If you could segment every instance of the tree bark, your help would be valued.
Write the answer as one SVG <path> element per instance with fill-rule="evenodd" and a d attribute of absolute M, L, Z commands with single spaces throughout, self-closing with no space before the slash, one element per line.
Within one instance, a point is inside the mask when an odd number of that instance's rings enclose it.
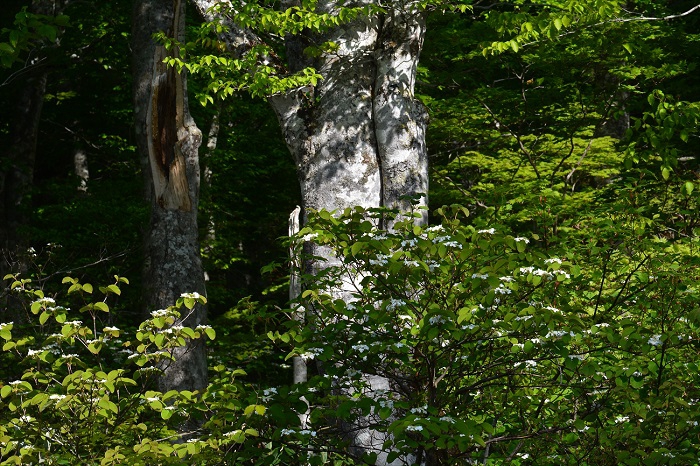
<path fill-rule="evenodd" d="M 189 114 L 185 76 L 162 62 L 170 54 L 178 54 L 177 50 L 167 50 L 152 39 L 154 33 L 164 31 L 170 37 L 182 39 L 184 32 L 184 0 L 140 0 L 135 2 L 133 35 L 134 65 L 134 101 L 136 137 L 145 183 L 145 196 L 151 207 L 150 223 L 144 239 L 145 262 L 144 269 L 145 303 L 149 310 L 161 309 L 174 304 L 181 294 L 195 292 L 205 295 L 205 285 L 198 238 L 197 217 L 200 179 L 198 149 L 203 137 Z M 176 361 L 168 366 L 160 381 L 161 389 L 191 390 L 204 388 L 207 383 L 207 365 L 205 347 L 200 341 L 178 349 L 175 354 Z M 183 325 L 194 326 L 206 323 L 206 308 L 198 304 L 191 314 L 183 317 Z"/>
<path fill-rule="evenodd" d="M 287 145 L 295 161 L 301 190 L 305 221 L 312 210 L 342 211 L 355 206 L 370 208 L 383 206 L 410 211 L 412 203 L 403 196 L 420 196 L 419 204 L 427 204 L 428 177 L 425 141 L 426 111 L 414 95 L 416 70 L 425 31 L 425 19 L 414 0 L 391 2 L 386 14 L 361 18 L 328 31 L 321 36 L 305 34 L 286 38 L 287 68 L 291 73 L 312 65 L 323 77 L 316 87 L 293 90 L 282 95 L 271 96 L 269 100 L 277 115 Z M 351 442 L 351 452 L 358 456 L 366 452 L 378 453 L 378 464 L 388 464 L 383 444 L 387 436 L 371 428 L 371 420 L 365 419 L 345 430 Z M 250 31 L 240 29 L 228 18 L 220 18 L 229 30 L 222 38 L 234 56 L 240 56 L 253 44 L 259 41 Z M 313 273 L 338 263 L 330 250 L 308 242 L 306 251 L 325 260 L 307 265 L 307 272 Z M 332 40 L 339 48 L 314 60 L 303 56 L 306 46 Z M 369 390 L 390 389 L 388 380 L 380 374 L 366 376 Z M 213 0 L 192 0 L 207 20 L 215 19 L 208 8 L 220 2 Z M 333 12 L 340 6 L 338 0 L 320 0 L 317 7 L 320 12 Z M 297 0 L 282 1 L 283 9 L 298 4 Z M 352 4 L 369 5 L 373 0 L 361 0 Z M 418 222 L 428 219 L 426 212 Z"/>

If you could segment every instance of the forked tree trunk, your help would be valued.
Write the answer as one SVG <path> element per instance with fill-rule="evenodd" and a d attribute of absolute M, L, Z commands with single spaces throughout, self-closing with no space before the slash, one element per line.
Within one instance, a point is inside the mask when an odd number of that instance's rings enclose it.
<path fill-rule="evenodd" d="M 310 210 L 342 211 L 350 207 L 387 207 L 410 211 L 411 203 L 402 197 L 422 194 L 421 204 L 427 204 L 428 178 L 425 142 L 426 110 L 414 96 L 416 69 L 425 31 L 425 20 L 414 0 L 386 2 L 388 13 L 379 16 L 365 17 L 328 31 L 323 37 L 295 36 L 287 39 L 288 71 L 296 71 L 311 64 L 323 77 L 316 87 L 295 90 L 269 99 L 278 117 L 284 137 L 297 166 L 305 220 Z M 382 446 L 386 436 L 370 428 L 371 420 L 366 419 L 348 429 L 353 454 L 373 451 L 379 454 L 378 464 L 386 464 L 387 453 Z M 250 31 L 240 29 L 230 20 L 223 18 L 230 31 L 222 37 L 234 55 L 243 54 L 257 40 Z M 339 49 L 312 61 L 303 55 L 303 49 L 322 39 L 335 42 Z M 312 264 L 309 273 L 337 262 L 329 250 L 310 243 L 311 254 L 326 258 L 325 262 Z M 370 390 L 390 389 L 388 380 L 379 374 L 366 374 Z M 208 8 L 224 0 L 192 0 L 207 20 L 214 19 Z M 334 0 L 319 0 L 317 9 L 323 13 L 336 10 L 341 2 Z M 283 8 L 298 5 L 298 0 L 282 1 Z M 361 0 L 352 4 L 371 4 L 373 0 Z"/>
<path fill-rule="evenodd" d="M 151 207 L 150 223 L 145 235 L 144 246 L 145 258 L 144 273 L 145 303 L 150 311 L 165 308 L 173 304 L 184 293 L 196 292 L 205 295 L 204 279 L 198 239 L 197 214 L 199 195 L 199 164 L 198 151 L 202 136 L 189 114 L 186 87 L 186 76 L 163 64 L 163 59 L 178 50 L 167 50 L 152 39 L 152 34 L 163 31 L 170 37 L 181 38 L 184 33 L 184 0 L 139 0 L 135 2 L 133 35 L 135 123 L 137 142 L 145 183 L 145 196 Z M 206 351 L 202 343 L 193 343 L 176 351 L 176 362 L 168 366 L 160 382 L 162 390 L 177 389 L 199 389 L 207 385 Z M 206 307 L 197 305 L 183 324 L 195 326 L 206 322 Z"/>

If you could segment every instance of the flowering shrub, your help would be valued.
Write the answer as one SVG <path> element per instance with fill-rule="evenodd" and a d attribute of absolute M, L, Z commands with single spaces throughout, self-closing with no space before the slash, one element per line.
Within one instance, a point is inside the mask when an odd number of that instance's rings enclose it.
<path fill-rule="evenodd" d="M 79 315 L 31 287 L 31 282 L 13 277 L 12 289 L 29 296 L 39 325 L 23 329 L 9 322 L 1 324 L 3 378 L 0 384 L 0 452 L 3 464 L 368 464 L 379 460 L 419 464 L 496 464 L 579 465 L 698 464 L 700 378 L 697 362 L 700 275 L 693 244 L 637 241 L 634 246 L 590 252 L 607 254 L 604 270 L 588 265 L 579 254 L 546 255 L 531 246 L 538 239 L 513 236 L 496 226 L 476 227 L 465 222 L 463 208 L 441 208 L 440 222 L 428 227 L 415 226 L 409 215 L 386 230 L 380 227 L 392 214 L 383 210 L 352 209 L 336 216 L 319 211 L 291 242 L 310 240 L 331 250 L 337 265 L 313 268 L 319 273 L 303 277 L 304 289 L 293 309 L 305 308 L 306 322 L 290 319 L 285 328 L 270 332 L 269 337 L 289 349 L 289 357 L 304 357 L 313 373 L 306 383 L 266 388 L 241 384 L 244 371 L 215 367 L 209 384 L 202 392 L 156 392 L 154 380 L 172 358 L 172 350 L 192 339 L 215 337 L 211 327 L 185 327 L 182 315 L 206 298 L 186 293 L 171 308 L 156 311 L 132 333 L 118 328 L 110 322 L 109 300 L 127 280 L 120 278 L 97 292 L 91 285 L 66 277 L 67 297 L 80 297 Z M 347 448 L 353 428 L 363 435 L 379 434 L 385 443 L 372 451 Z"/>
<path fill-rule="evenodd" d="M 698 315 L 695 292 L 698 276 L 694 255 L 638 244 L 634 256 L 611 256 L 608 282 L 601 285 L 601 273 L 564 257 L 549 257 L 528 247 L 529 238 L 511 236 L 492 228 L 481 229 L 462 223 L 462 208 L 442 208 L 440 225 L 416 227 L 410 218 L 388 231 L 379 228 L 388 212 L 357 208 L 335 217 L 321 211 L 299 234 L 331 248 L 340 260 L 340 265 L 326 269 L 317 277 L 306 277 L 308 284 L 300 300 L 307 312 L 307 326 L 297 328 L 290 322 L 289 340 L 296 343 L 291 354 L 321 361 L 322 374 L 309 381 L 310 424 L 319 434 L 308 443 L 323 443 L 321 435 L 338 436 L 340 432 L 322 423 L 333 418 L 353 427 L 361 416 L 365 427 L 388 434 L 384 448 L 390 461 L 397 458 L 410 462 L 433 464 L 696 464 L 698 455 L 700 379 L 697 369 Z M 373 376 L 385 377 L 389 385 L 378 390 L 367 381 Z"/>

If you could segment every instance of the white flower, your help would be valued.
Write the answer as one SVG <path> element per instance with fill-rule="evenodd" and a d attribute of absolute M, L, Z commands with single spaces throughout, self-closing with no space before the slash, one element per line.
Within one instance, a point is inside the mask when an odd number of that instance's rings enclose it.
<path fill-rule="evenodd" d="M 502 276 L 504 277 L 500 277 L 499 280 L 505 282 L 513 282 L 514 280 L 514 278 L 509 276 Z"/>
<path fill-rule="evenodd" d="M 513 239 L 515 240 L 513 241 L 518 242 L 524 242 L 525 244 L 529 244 L 529 242 L 530 242 L 528 238 L 521 237 L 517 237 Z"/>
<path fill-rule="evenodd" d="M 298 432 L 302 435 L 309 435 L 313 437 L 317 436 L 317 432 L 312 430 L 306 429 L 305 429 Z"/>
<path fill-rule="evenodd" d="M 194 292 L 192 293 L 182 293 L 180 297 L 185 298 L 199 299 L 201 296 L 198 292 Z"/>
<path fill-rule="evenodd" d="M 64 326 L 65 325 L 71 326 L 77 328 L 83 325 L 82 321 L 78 320 L 74 320 L 76 321 L 68 321 L 64 322 Z"/>
<path fill-rule="evenodd" d="M 456 422 L 452 417 L 448 416 L 444 416 L 440 418 L 440 421 L 445 422 L 451 423 L 455 423 Z"/>
<path fill-rule="evenodd" d="M 432 325 L 436 325 L 441 324 L 446 322 L 445 318 L 443 316 L 439 315 L 436 315 L 429 318 L 429 323 Z"/>
<path fill-rule="evenodd" d="M 163 309 L 159 310 L 153 311 L 152 310 L 151 315 L 153 318 L 164 317 L 168 315 L 169 315 L 170 311 L 166 309 Z"/>
<path fill-rule="evenodd" d="M 52 298 L 48 297 L 44 297 L 37 300 L 36 302 L 43 304 L 55 304 L 55 300 Z"/>
<path fill-rule="evenodd" d="M 402 306 L 406 305 L 406 302 L 402 300 L 398 299 L 390 298 L 390 302 L 387 306 L 386 310 L 388 311 L 392 311 Z"/>
<path fill-rule="evenodd" d="M 361 354 L 368 351 L 369 350 L 369 346 L 362 344 L 358 345 L 354 345 L 353 344 L 352 349 L 360 353 Z"/>
<path fill-rule="evenodd" d="M 292 435 L 296 433 L 297 432 L 293 429 L 282 429 L 281 431 L 281 435 L 285 436 L 288 435 Z"/>
<path fill-rule="evenodd" d="M 448 247 L 453 247 L 458 249 L 462 249 L 462 245 L 456 241 L 450 241 L 443 243 L 443 244 Z"/>
<path fill-rule="evenodd" d="M 110 326 L 103 328 L 104 333 L 105 332 L 113 332 L 120 331 L 120 329 L 116 327 Z"/>
<path fill-rule="evenodd" d="M 653 335 L 648 341 L 647 343 L 652 346 L 660 346 L 662 343 L 661 339 L 661 335 Z"/>
<path fill-rule="evenodd" d="M 473 279 L 479 278 L 480 279 L 484 279 L 484 280 L 488 278 L 490 276 L 487 274 L 481 274 L 475 273 L 470 277 Z"/>
<path fill-rule="evenodd" d="M 406 431 L 411 432 L 418 432 L 423 430 L 423 426 L 417 425 L 406 426 Z"/>
<path fill-rule="evenodd" d="M 376 256 L 376 260 L 374 259 L 370 259 L 369 261 L 370 265 L 376 265 L 383 266 L 387 265 L 388 261 L 388 259 L 392 256 L 379 254 Z"/>
<path fill-rule="evenodd" d="M 305 242 L 307 241 L 310 241 L 318 237 L 319 236 L 318 233 L 312 233 L 305 235 L 300 239 Z"/>
<path fill-rule="evenodd" d="M 380 400 L 379 403 L 380 407 L 384 408 L 388 408 L 393 409 L 394 405 L 394 402 L 391 400 Z"/>
<path fill-rule="evenodd" d="M 404 240 L 401 242 L 401 246 L 404 247 L 408 246 L 411 247 L 417 245 L 418 240 L 415 238 L 412 239 Z"/>
<path fill-rule="evenodd" d="M 629 421 L 629 417 L 627 416 L 618 416 L 614 421 L 619 424 L 620 423 L 627 422 Z"/>
<path fill-rule="evenodd" d="M 426 232 L 439 232 L 444 230 L 444 227 L 441 225 L 434 225 L 436 226 L 432 226 L 425 229 Z"/>
<path fill-rule="evenodd" d="M 573 360 L 574 359 L 581 360 L 581 361 L 585 359 L 585 356 L 583 355 L 569 355 L 568 357 Z"/>
<path fill-rule="evenodd" d="M 551 264 L 553 263 L 562 264 L 562 260 L 558 258 L 549 258 L 544 261 L 545 264 Z"/>
<path fill-rule="evenodd" d="M 8 383 L 10 384 L 8 385 L 12 385 L 15 386 L 20 384 L 23 382 L 20 380 L 16 380 Z"/>
<path fill-rule="evenodd" d="M 495 229 L 493 228 L 490 228 L 488 229 L 479 230 L 478 233 L 480 234 L 488 234 L 492 235 L 495 234 Z"/>
<path fill-rule="evenodd" d="M 28 352 L 27 356 L 29 357 L 33 357 L 34 356 L 42 353 L 42 351 L 40 350 L 29 349 Z"/>
<path fill-rule="evenodd" d="M 415 414 L 426 414 L 427 412 L 427 405 L 425 405 L 421 407 L 412 408 L 410 411 L 410 413 Z"/>
<path fill-rule="evenodd" d="M 53 400 L 58 401 L 63 400 L 66 396 L 67 395 L 59 394 L 51 394 L 49 397 L 50 400 Z"/>
<path fill-rule="evenodd" d="M 506 288 L 502 286 L 498 286 L 498 287 L 494 289 L 494 293 L 502 295 L 512 294 L 512 290 L 508 288 Z"/>
<path fill-rule="evenodd" d="M 6 327 L 13 325 L 13 321 L 9 322 L 0 323 L 0 330 L 4 329 Z"/>

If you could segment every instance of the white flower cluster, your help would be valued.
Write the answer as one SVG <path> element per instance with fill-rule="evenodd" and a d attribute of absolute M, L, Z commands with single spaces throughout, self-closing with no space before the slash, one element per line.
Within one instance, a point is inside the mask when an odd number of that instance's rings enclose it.
<path fill-rule="evenodd" d="M 417 425 L 411 425 L 406 427 L 406 431 L 409 432 L 418 432 L 423 430 L 423 426 Z"/>
<path fill-rule="evenodd" d="M 478 233 L 480 234 L 488 234 L 492 235 L 495 234 L 496 230 L 493 228 L 490 228 L 488 229 L 479 230 Z"/>
<path fill-rule="evenodd" d="M 418 241 L 417 237 L 412 239 L 402 240 L 401 245 L 403 247 L 413 247 L 417 245 Z"/>
<path fill-rule="evenodd" d="M 364 344 L 360 344 L 358 345 L 353 345 L 352 348 L 354 350 L 361 354 L 369 351 L 369 346 L 368 346 Z"/>
<path fill-rule="evenodd" d="M 301 358 L 305 360 L 313 359 L 317 356 L 323 353 L 323 348 L 321 348 L 311 347 L 304 353 L 300 355 Z"/>
<path fill-rule="evenodd" d="M 476 278 L 485 280 L 486 279 L 490 276 L 488 274 L 484 274 L 474 273 L 471 277 L 472 279 L 476 279 Z"/>
<path fill-rule="evenodd" d="M 375 259 L 370 259 L 369 261 L 370 265 L 374 265 L 383 266 L 387 265 L 388 261 L 388 260 L 391 256 L 388 255 L 378 254 Z"/>
<path fill-rule="evenodd" d="M 529 244 L 529 242 L 530 242 L 528 238 L 521 237 L 517 237 L 513 239 L 515 240 L 513 241 L 518 242 L 524 242 L 525 244 Z"/>
<path fill-rule="evenodd" d="M 389 303 L 387 306 L 386 310 L 388 311 L 392 311 L 402 306 L 406 305 L 406 302 L 400 299 L 391 298 Z"/>
<path fill-rule="evenodd" d="M 443 315 L 436 315 L 431 317 L 430 316 L 429 321 L 430 325 L 437 325 L 442 324 L 447 322 Z"/>
<path fill-rule="evenodd" d="M 662 346 L 661 335 L 654 335 L 648 339 L 647 343 L 652 346 Z"/>
<path fill-rule="evenodd" d="M 202 296 L 197 292 L 192 292 L 194 293 L 182 293 L 181 296 L 183 298 L 187 298 L 198 299 Z"/>

